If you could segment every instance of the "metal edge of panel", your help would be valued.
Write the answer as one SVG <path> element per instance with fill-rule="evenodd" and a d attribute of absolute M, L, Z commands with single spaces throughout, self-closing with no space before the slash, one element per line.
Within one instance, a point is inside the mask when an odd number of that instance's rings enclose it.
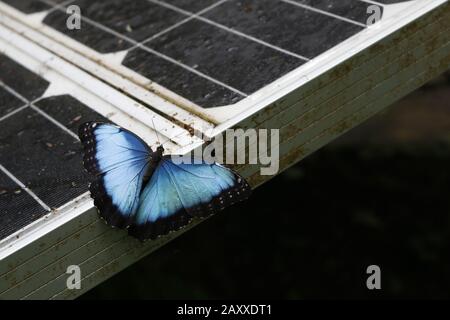
<path fill-rule="evenodd" d="M 353 104 L 357 105 L 360 100 L 370 100 L 366 97 L 371 93 L 370 87 L 365 90 L 361 91 L 351 85 L 336 98 L 322 103 L 312 110 L 307 114 L 303 114 L 294 120 L 287 123 L 280 130 L 280 135 L 281 139 L 280 150 L 283 154 L 288 149 L 285 145 L 290 139 L 293 136 L 300 132 L 302 133 L 303 139 L 307 139 L 315 134 L 315 130 L 320 130 L 317 124 L 326 126 L 327 121 L 332 121 L 329 117 L 342 117 L 354 111 Z M 390 78 L 404 72 L 406 68 L 416 65 L 415 61 L 422 62 L 422 68 L 427 68 L 426 62 L 422 59 L 430 57 L 423 53 L 429 48 L 436 48 L 436 43 L 443 43 L 447 37 L 446 30 L 431 38 L 430 42 L 426 42 L 410 51 L 402 53 L 401 57 L 384 66 L 380 66 L 379 71 L 374 77 L 367 77 L 363 79 L 370 86 L 374 83 L 378 83 L 374 88 L 391 80 Z M 244 175 L 248 175 L 248 171 L 244 169 Z M 384 86 L 389 88 L 389 83 Z"/>
<path fill-rule="evenodd" d="M 95 73 L 98 78 L 100 78 L 119 90 L 124 90 L 136 99 L 140 101 L 154 111 L 164 114 L 169 118 L 176 122 L 199 131 L 206 130 L 206 131 L 214 129 L 214 120 L 204 119 L 178 106 L 178 104 L 190 104 L 181 97 L 172 93 L 161 95 L 160 93 L 167 90 L 159 87 L 157 83 L 151 83 L 147 80 L 138 85 L 133 80 L 134 75 L 131 76 L 118 71 L 125 69 L 116 63 L 116 58 L 112 58 L 111 54 L 99 54 L 89 48 L 74 40 L 43 24 L 41 20 L 45 16 L 45 12 L 36 14 L 31 17 L 22 13 L 6 4 L 0 2 L 0 16 L 6 22 L 21 32 L 21 34 L 29 40 L 39 44 L 45 47 L 56 55 L 68 60 L 82 69 L 89 73 Z M 110 63 L 112 59 L 115 63 Z"/>
<path fill-rule="evenodd" d="M 325 145 L 350 130 L 354 127 L 364 122 L 396 101 L 400 99 L 427 82 L 442 73 L 443 69 L 439 68 L 428 70 L 422 73 L 415 78 L 403 85 L 396 88 L 391 92 L 387 94 L 381 99 L 376 100 L 370 104 L 370 108 L 366 107 L 362 108 L 355 112 L 353 116 L 340 121 L 333 126 L 326 129 L 314 140 L 293 149 L 282 158 L 280 162 L 283 169 L 284 170 L 305 158 Z M 254 174 L 248 178 L 255 185 L 260 185 L 266 182 L 265 178 L 257 174 Z"/>
<path fill-rule="evenodd" d="M 449 61 L 450 57 L 449 38 L 444 32 L 441 32 L 440 42 L 436 42 L 432 51 L 411 63 L 411 53 L 406 53 L 397 63 L 405 66 L 395 73 L 378 82 L 378 84 L 369 90 L 359 95 L 354 97 L 343 104 L 337 109 L 333 110 L 324 117 L 319 119 L 315 123 L 304 130 L 299 130 L 300 134 L 295 134 L 288 136 L 286 140 L 280 145 L 280 150 L 282 154 L 290 154 L 294 150 L 300 150 L 302 146 L 308 145 L 320 137 L 327 134 L 329 129 L 334 127 L 334 123 L 340 123 L 343 133 L 354 126 L 349 121 L 354 113 L 360 112 L 360 108 L 366 109 L 373 105 L 377 108 L 373 101 L 374 100 L 389 94 L 391 88 L 395 88 L 395 82 L 407 83 L 410 79 L 414 80 L 417 74 L 423 78 L 423 73 L 430 69 L 429 74 L 436 76 L 445 71 L 450 67 Z M 248 168 L 244 170 L 246 176 L 255 176 L 256 168 Z M 304 151 L 304 156 L 311 153 Z M 398 99 L 402 97 L 399 93 Z M 355 121 L 356 125 L 360 122 Z M 423 47 L 418 49 L 425 49 Z"/>
<path fill-rule="evenodd" d="M 424 16 L 428 16 L 430 12 L 435 12 L 448 10 L 448 0 L 439 0 L 437 1 L 417 1 L 409 7 L 405 6 L 403 11 L 390 16 L 383 27 L 375 25 L 347 40 L 319 56 L 314 59 L 314 64 L 308 63 L 300 67 L 254 94 L 255 98 L 246 105 L 246 109 L 241 113 L 221 124 L 214 130 L 219 133 L 229 127 L 233 127 L 239 125 L 248 118 L 252 118 L 256 115 L 260 114 L 260 122 L 264 119 L 265 114 L 276 113 L 290 106 L 302 96 L 305 92 L 298 88 L 309 88 L 309 90 L 315 91 L 319 89 L 308 85 L 325 74 L 332 78 L 336 78 L 336 75 L 331 73 L 337 71 L 336 67 L 343 65 L 345 66 L 347 61 L 362 52 L 369 51 L 378 43 L 385 43 L 385 39 L 389 39 L 400 30 L 408 30 L 416 28 L 419 22 L 423 20 Z M 340 70 L 345 74 L 349 70 Z"/>
<path fill-rule="evenodd" d="M 449 10 L 445 11 L 442 6 L 440 10 L 436 10 L 423 17 L 419 24 L 409 25 L 382 41 L 372 46 L 366 51 L 354 56 L 349 60 L 294 91 L 290 97 L 286 97 L 280 102 L 285 107 L 281 109 L 278 103 L 265 108 L 270 115 L 262 120 L 259 114 L 246 120 L 240 125 L 244 128 L 279 128 L 281 138 L 288 138 L 299 131 L 303 131 L 328 114 L 334 112 L 343 104 L 348 102 L 358 94 L 362 94 L 369 89 L 371 85 L 377 81 L 381 81 L 386 74 L 394 73 L 398 64 L 405 63 L 405 54 L 412 55 L 417 59 L 423 53 L 429 43 L 429 48 L 435 48 L 436 42 L 448 36 L 441 28 L 446 30 L 450 27 Z M 290 100 L 291 105 L 285 105 L 284 100 Z M 361 88 L 357 87 L 361 83 L 365 84 Z M 243 167 L 238 165 L 237 169 Z M 389 61 L 388 65 L 384 61 Z"/>
<path fill-rule="evenodd" d="M 292 145 L 280 160 L 281 167 L 286 168 L 303 159 L 320 148 L 363 122 L 427 82 L 450 68 L 450 45 L 448 41 L 446 46 L 436 50 L 433 54 L 435 58 L 441 59 L 436 65 L 428 63 L 424 60 L 420 60 L 420 65 L 412 65 L 410 69 L 404 70 L 408 76 L 392 77 L 389 81 L 404 81 L 401 85 L 394 87 L 389 91 L 383 91 L 370 100 L 361 99 L 356 105 L 360 107 L 353 109 L 351 115 L 343 118 L 339 118 L 334 121 L 332 125 L 324 128 L 317 133 L 314 138 L 307 141 L 303 141 L 301 135 L 292 136 L 281 148 L 285 147 L 285 145 L 292 142 L 297 145 Z M 247 172 L 249 181 L 254 185 L 260 185 L 268 179 L 254 172 Z"/>
<path fill-rule="evenodd" d="M 240 125 L 247 126 L 258 126 L 262 123 L 289 110 L 294 107 L 296 107 L 296 103 L 305 102 L 310 98 L 316 96 L 321 95 L 321 92 L 325 92 L 324 97 L 333 93 L 330 89 L 337 90 L 340 86 L 341 90 L 346 87 L 343 81 L 350 73 L 352 76 L 351 80 L 354 82 L 364 75 L 362 68 L 375 61 L 384 54 L 389 51 L 388 46 L 393 50 L 400 53 L 397 42 L 405 43 L 405 48 L 409 47 L 406 41 L 412 34 L 415 38 L 418 32 L 428 31 L 429 27 L 434 28 L 439 27 L 435 25 L 436 19 L 443 19 L 441 16 L 449 15 L 448 2 L 434 9 L 421 17 L 420 19 L 406 25 L 379 41 L 374 43 L 363 51 L 361 51 L 342 63 L 329 70 L 317 77 L 298 87 L 287 95 L 264 108 L 265 113 L 257 113 L 240 122 Z M 420 39 L 427 40 L 423 35 Z M 304 106 L 302 110 L 306 109 Z"/>
<path fill-rule="evenodd" d="M 240 112 L 225 122 L 219 121 L 221 124 L 210 134 L 213 136 L 219 131 L 224 128 L 233 126 L 253 113 L 259 112 L 260 110 L 286 94 L 295 86 L 301 86 L 317 75 L 327 71 L 348 58 L 355 53 L 354 47 L 360 48 L 357 50 L 363 50 L 373 42 L 372 38 L 380 39 L 400 27 L 404 24 L 417 18 L 422 14 L 432 9 L 445 3 L 447 0 L 432 0 L 428 2 L 413 1 L 413 3 L 390 6 L 396 8 L 393 13 L 387 17 L 386 25 L 381 28 L 375 26 L 367 29 L 365 35 L 367 39 L 361 40 L 365 36 L 359 35 L 347 40 L 339 46 L 338 58 L 334 57 L 330 60 L 330 54 L 327 52 L 316 58 L 319 66 L 313 66 L 309 64 L 305 68 L 301 67 L 297 69 L 257 92 L 251 95 L 252 99 L 240 105 L 238 109 L 245 112 Z M 95 61 L 102 61 L 102 55 L 96 56 L 94 52 L 66 37 L 61 38 L 61 35 L 37 21 L 31 19 L 30 23 L 36 27 L 39 27 L 40 31 L 49 37 L 57 39 L 62 43 L 68 41 L 67 46 L 77 51 L 81 52 L 87 57 Z M 23 21 L 27 20 L 26 16 L 9 7 L 8 13 L 12 14 L 15 18 Z M 110 66 L 107 68 L 117 69 L 117 66 Z M 202 113 L 201 118 L 207 113 Z M 210 121 L 217 123 L 214 119 Z M 104 81 L 109 81 L 106 77 Z"/>

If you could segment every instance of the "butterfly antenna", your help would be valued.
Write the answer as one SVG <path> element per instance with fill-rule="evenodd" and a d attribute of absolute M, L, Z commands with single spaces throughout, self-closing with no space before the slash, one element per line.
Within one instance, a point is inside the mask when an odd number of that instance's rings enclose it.
<path fill-rule="evenodd" d="M 156 126 L 154 122 L 154 118 L 151 119 L 153 126 L 154 130 L 156 134 L 157 140 L 158 143 L 162 146 L 160 137 L 159 136 L 158 132 L 156 128 Z"/>

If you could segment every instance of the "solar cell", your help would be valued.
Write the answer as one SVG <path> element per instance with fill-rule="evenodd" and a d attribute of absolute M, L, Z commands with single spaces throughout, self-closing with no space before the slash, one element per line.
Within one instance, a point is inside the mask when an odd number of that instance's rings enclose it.
<path fill-rule="evenodd" d="M 15 97 L 19 99 L 18 95 L 23 96 L 22 102 L 26 102 L 27 100 L 32 101 L 42 96 L 48 87 L 49 83 L 44 79 L 36 74 L 28 70 L 24 67 L 7 56 L 0 54 L 1 81 L 11 89 L 8 90 L 10 94 L 16 93 Z M 2 89 L 6 90 L 4 85 Z"/>
<path fill-rule="evenodd" d="M 0 239 L 9 235 L 46 214 L 53 208 L 58 208 L 87 191 L 88 179 L 82 168 L 81 159 L 81 147 L 76 136 L 79 123 L 96 118 L 102 120 L 106 119 L 69 95 L 41 98 L 49 85 L 48 81 L 37 75 L 5 55 L 0 55 L 0 65 L 3 72 L 0 76 L 1 125 L 0 134 L 0 161 L 1 175 L 0 220 L 9 222 L 0 224 Z M 60 123 L 66 130 L 54 124 Z M 22 184 L 26 190 L 20 188 Z"/>
<path fill-rule="evenodd" d="M 147 78 L 152 79 L 156 82 L 167 88 L 171 88 L 175 92 L 180 95 L 187 98 L 197 104 L 203 106 L 219 106 L 233 104 L 244 98 L 244 95 L 231 88 L 228 88 L 214 81 L 211 81 L 206 78 L 183 67 L 173 63 L 150 52 L 139 48 L 137 48 L 128 53 L 123 63 L 126 66 Z"/>
<path fill-rule="evenodd" d="M 88 190 L 85 185 L 77 185 L 61 186 L 52 184 L 53 180 L 59 177 L 77 177 L 82 174 L 81 161 L 81 151 L 78 141 L 71 136 L 65 133 L 32 108 L 28 108 L 12 116 L 2 123 L 1 136 L 1 148 L 0 163 L 27 186 L 32 186 L 33 182 L 40 181 L 39 185 L 32 189 L 40 199 L 51 208 L 57 208 Z"/>
<path fill-rule="evenodd" d="M 11 112 L 24 105 L 23 101 L 18 98 L 8 91 L 2 87 L 0 87 L 0 119 L 1 119 L 11 113 Z"/>
<path fill-rule="evenodd" d="M 63 125 L 75 134 L 78 134 L 79 125 L 85 122 L 94 120 L 97 121 L 108 121 L 107 119 L 73 97 L 66 94 L 67 95 L 52 96 L 34 103 L 38 108 Z"/>
<path fill-rule="evenodd" d="M 12 234 L 21 228 L 25 227 L 34 221 L 47 213 L 46 209 L 38 204 L 32 196 L 24 190 L 1 169 L 3 169 L 0 164 L 0 240 Z"/>

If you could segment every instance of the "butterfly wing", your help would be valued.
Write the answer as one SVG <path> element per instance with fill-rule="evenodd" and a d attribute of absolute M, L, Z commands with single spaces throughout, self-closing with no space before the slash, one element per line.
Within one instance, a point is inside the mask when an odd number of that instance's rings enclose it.
<path fill-rule="evenodd" d="M 140 194 L 144 179 L 149 173 L 152 150 L 138 137 L 129 131 L 114 125 L 106 123 L 89 122 L 79 126 L 79 136 L 84 147 L 85 153 L 83 161 L 86 170 L 96 176 L 96 180 L 90 185 L 91 196 L 93 197 L 95 206 L 99 209 L 101 215 L 110 225 L 123 228 L 129 225 L 138 207 Z"/>
<path fill-rule="evenodd" d="M 243 178 L 229 169 L 218 164 L 176 164 L 168 157 L 164 157 L 156 169 L 149 183 L 142 193 L 134 224 L 129 229 L 130 234 L 140 239 L 154 238 L 180 228 L 188 223 L 192 217 L 206 217 L 215 213 L 230 205 L 248 198 L 251 192 L 251 188 Z"/>

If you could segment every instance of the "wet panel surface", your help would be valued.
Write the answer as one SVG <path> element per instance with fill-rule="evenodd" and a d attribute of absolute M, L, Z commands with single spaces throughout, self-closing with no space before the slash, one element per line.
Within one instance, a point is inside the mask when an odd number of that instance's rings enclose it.
<path fill-rule="evenodd" d="M 28 106 L 24 109 L 3 119 L 0 126 L 0 164 L 16 178 L 33 192 L 45 205 L 42 205 L 2 171 L 0 169 L 0 240 L 46 214 L 45 206 L 52 208 L 57 208 L 67 203 L 88 190 L 89 177 L 82 167 L 82 148 L 78 140 L 62 129 Z M 0 65 L 2 69 L 0 80 L 12 87 L 9 91 L 0 84 L 0 117 L 26 104 L 11 92 L 19 91 L 26 99 L 33 100 L 40 97 L 45 91 L 49 84 L 37 75 L 5 56 L 0 56 Z M 75 133 L 82 122 L 94 120 L 106 121 L 106 119 L 68 94 L 43 99 L 34 103 L 38 108 L 70 130 Z"/>
<path fill-rule="evenodd" d="M 87 185 L 78 185 L 76 180 L 72 185 L 70 179 L 78 180 L 84 173 L 82 165 L 82 148 L 79 142 L 33 110 L 29 108 L 14 115 L 2 123 L 0 131 L 0 163 L 18 179 L 27 186 L 45 203 L 52 208 L 58 207 L 87 191 Z M 67 185 L 57 183 L 57 181 L 67 179 Z"/>
<path fill-rule="evenodd" d="M 269 43 L 269 47 L 199 20 L 194 19 L 160 35 L 162 31 L 189 17 L 176 11 L 146 0 L 127 1 L 123 0 L 101 1 L 75 0 L 73 4 L 79 5 L 85 17 L 106 28 L 95 26 L 83 20 L 81 30 L 68 30 L 66 24 L 67 14 L 60 10 L 53 11 L 44 19 L 44 23 L 102 54 L 127 50 L 134 47 L 133 41 L 141 42 L 159 34 L 146 45 L 168 57 L 180 62 L 184 67 L 140 49 L 129 51 L 123 65 L 193 102 L 205 108 L 234 104 L 247 95 L 255 92 L 305 63 L 299 56 L 311 59 L 361 31 L 365 28 L 357 23 L 366 23 L 368 2 L 346 0 L 291 0 L 359 22 L 354 23 L 281 1 L 263 0 L 230 0 L 206 12 L 204 17 Z M 220 0 L 169 0 L 161 1 L 194 13 L 215 4 Z M 115 32 L 132 40 L 121 39 Z M 272 49 L 270 45 L 278 46 L 280 50 Z M 200 75 L 188 68 L 196 69 Z"/>
<path fill-rule="evenodd" d="M 49 115 L 74 133 L 78 135 L 78 129 L 81 124 L 88 121 L 111 122 L 76 99 L 69 95 L 63 95 L 61 96 L 55 96 L 42 100 L 35 104 L 40 109 Z"/>
<path fill-rule="evenodd" d="M 48 15 L 44 20 L 44 23 L 71 38 L 101 53 L 109 53 L 129 49 L 132 45 L 132 44 L 114 35 L 92 25 L 84 21 L 81 22 L 81 29 L 70 30 L 66 27 L 67 16 L 63 11 L 56 10 Z"/>
<path fill-rule="evenodd" d="M 17 184 L 1 171 L 0 172 L 0 240 L 13 233 L 46 214 L 46 210 L 35 201 L 30 195 L 20 188 Z"/>
<path fill-rule="evenodd" d="M 328 12 L 350 19 L 367 25 L 368 18 L 374 13 L 371 11 L 368 12 L 368 7 L 373 6 L 379 7 L 382 13 L 384 9 L 380 6 L 361 1 L 349 0 L 292 0 L 301 4 L 306 5 Z"/>
<path fill-rule="evenodd" d="M 198 20 L 193 20 L 148 43 L 147 46 L 172 58 L 200 71 L 205 74 L 245 93 L 250 94 L 275 80 L 304 63 L 304 61 L 249 40 Z"/>
<path fill-rule="evenodd" d="M 70 0 L 0 0 L 0 1 L 5 3 L 24 13 L 29 14 L 50 10 L 55 6 L 48 3 L 61 4 Z"/>
<path fill-rule="evenodd" d="M 130 51 L 123 64 L 140 74 L 195 103 L 205 108 L 234 104 L 245 97 L 238 93 L 251 94 L 305 63 L 295 55 L 312 59 L 339 44 L 362 30 L 372 13 L 367 13 L 367 8 L 374 4 L 355 0 L 288 0 L 284 1 L 264 0 L 229 0 L 204 13 L 204 17 L 280 48 L 276 50 L 225 30 L 194 19 L 177 27 L 167 33 L 163 32 L 189 16 L 147 0 L 137 0 L 133 1 L 119 0 L 104 1 L 98 0 L 74 0 L 73 4 L 81 6 L 83 16 L 106 28 L 106 30 L 82 20 L 82 30 L 68 30 L 66 25 L 67 15 L 63 10 L 55 10 L 45 18 L 44 23 L 102 54 L 127 50 L 134 47 L 133 41 L 142 42 L 156 35 L 164 34 L 145 44 L 153 49 L 186 65 L 180 66 L 140 49 Z M 219 0 L 165 0 L 161 1 L 189 12 L 195 13 L 219 2 Z M 21 1 L 3 0 L 26 12 L 40 12 L 43 0 L 25 0 Z M 392 4 L 406 1 L 383 0 L 379 3 Z M 188 68 L 194 68 L 205 75 L 197 74 Z M 114 32 L 130 39 L 123 39 Z M 291 51 L 292 56 L 282 51 Z M 304 8 L 294 4 L 309 6 Z M 56 4 L 64 0 L 56 0 Z"/>
<path fill-rule="evenodd" d="M 264 41 L 308 58 L 313 58 L 364 29 L 363 27 L 332 17 L 287 3 L 268 0 L 245 0 L 228 2 L 204 14 L 205 17 L 255 37 Z"/>
<path fill-rule="evenodd" d="M 25 104 L 22 100 L 19 99 L 2 87 L 0 87 L 0 118 L 1 118 L 6 115 Z"/>
<path fill-rule="evenodd" d="M 49 84 L 48 82 L 36 74 L 30 71 L 8 57 L 4 55 L 0 54 L 0 81 L 11 87 L 19 93 L 24 97 L 30 101 L 41 97 L 46 90 Z"/>
<path fill-rule="evenodd" d="M 88 0 L 79 0 L 72 3 L 81 7 L 83 15 L 88 18 L 121 34 L 140 42 L 157 33 L 171 26 L 185 18 L 185 16 L 181 14 L 150 2 L 146 0 L 136 0 L 132 1 L 126 0 L 96 1 Z"/>
<path fill-rule="evenodd" d="M 233 104 L 244 98 L 241 95 L 195 74 L 181 67 L 171 63 L 153 54 L 141 49 L 137 49 L 129 52 L 123 63 L 127 67 L 152 80 L 178 94 L 185 97 L 203 107 L 213 107 Z"/>
<path fill-rule="evenodd" d="M 3 2 L 27 14 L 45 11 L 51 8 L 51 6 L 38 0 L 1 0 L 1 2 Z"/>
<path fill-rule="evenodd" d="M 218 2 L 220 0 L 165 0 L 161 2 L 164 2 L 173 5 L 179 8 L 190 12 L 195 13 L 204 9 Z"/>

